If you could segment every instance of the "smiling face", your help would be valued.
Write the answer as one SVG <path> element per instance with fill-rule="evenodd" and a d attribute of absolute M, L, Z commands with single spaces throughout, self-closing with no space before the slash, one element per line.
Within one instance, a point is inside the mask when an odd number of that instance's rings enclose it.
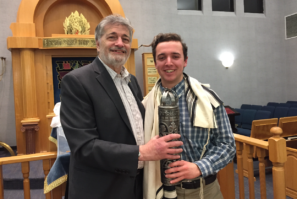
<path fill-rule="evenodd" d="M 99 56 L 102 61 L 111 68 L 119 74 L 121 70 L 121 66 L 123 66 L 127 60 L 130 54 L 131 46 L 130 38 L 129 35 L 129 31 L 127 27 L 119 24 L 110 24 L 105 26 L 104 31 L 104 35 L 99 39 L 99 43 L 97 40 L 96 43 L 97 47 L 97 51 L 99 51 Z"/>
<path fill-rule="evenodd" d="M 183 70 L 185 66 L 186 68 L 187 62 L 187 57 L 185 60 L 183 53 L 182 45 L 181 42 L 177 41 L 171 41 L 167 42 L 163 42 L 158 44 L 156 48 L 156 61 L 155 66 L 161 78 L 162 86 L 168 88 L 172 88 L 180 82 L 183 78 Z"/>

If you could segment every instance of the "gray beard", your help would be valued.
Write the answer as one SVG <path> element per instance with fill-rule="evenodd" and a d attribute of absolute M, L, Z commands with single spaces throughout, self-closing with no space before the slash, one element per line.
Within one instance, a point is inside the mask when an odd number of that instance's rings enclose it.
<path fill-rule="evenodd" d="M 100 58 L 105 64 L 109 66 L 113 66 L 113 67 L 118 69 L 119 68 L 123 66 L 126 62 L 130 54 L 130 51 L 127 57 L 123 57 L 119 56 L 120 57 L 115 56 L 111 56 L 109 53 L 106 57 L 104 51 L 101 52 L 103 53 L 99 53 L 99 56 Z"/>

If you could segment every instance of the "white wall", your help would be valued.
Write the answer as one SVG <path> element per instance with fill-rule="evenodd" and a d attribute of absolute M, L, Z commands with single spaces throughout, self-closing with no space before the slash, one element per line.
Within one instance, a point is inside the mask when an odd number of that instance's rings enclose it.
<path fill-rule="evenodd" d="M 289 100 L 297 100 L 297 91 L 296 84 L 297 70 L 296 63 L 297 39 L 284 40 L 284 16 L 293 13 L 297 12 L 297 2 L 293 0 L 280 1 L 276 0 L 266 0 L 266 8 L 265 15 L 243 14 L 243 0 L 236 0 L 236 13 L 212 13 L 211 8 L 211 0 L 203 0 L 204 13 L 177 11 L 177 0 L 119 0 L 126 15 L 131 21 L 135 29 L 135 36 L 140 44 L 150 44 L 154 36 L 161 32 L 174 32 L 180 34 L 189 47 L 189 60 L 185 72 L 204 83 L 210 83 L 212 88 L 218 93 L 226 105 L 239 108 L 242 103 L 264 105 L 269 101 L 282 102 Z M 15 134 L 14 104 L 11 59 L 11 55 L 7 48 L 6 38 L 12 35 L 9 27 L 11 23 L 16 21 L 17 10 L 21 0 L 6 1 L 0 0 L 0 56 L 7 57 L 7 71 L 0 84 L 0 140 L 14 146 L 16 145 Z M 142 53 L 151 52 L 151 48 L 142 47 L 136 51 L 136 77 L 143 86 Z M 220 53 L 225 50 L 231 50 L 235 56 L 234 65 L 229 69 L 225 69 L 218 59 Z"/>
<path fill-rule="evenodd" d="M 286 84 L 287 80 L 285 62 L 286 57 L 284 52 L 285 48 L 283 28 L 283 4 L 277 0 L 267 0 L 265 15 L 243 13 L 243 0 L 236 0 L 236 14 L 213 13 L 211 10 L 211 0 L 204 0 L 203 4 L 205 12 L 198 14 L 191 12 L 181 14 L 176 8 L 177 4 L 175 0 L 154 0 L 148 1 L 120 0 L 125 12 L 126 16 L 131 19 L 135 29 L 135 37 L 139 40 L 139 44 L 148 44 L 152 41 L 153 36 L 161 32 L 175 32 L 181 35 L 189 48 L 189 56 L 188 65 L 184 71 L 204 83 L 210 83 L 212 88 L 216 91 L 226 104 L 235 107 L 239 107 L 242 103 L 266 105 L 268 101 L 285 102 L 287 98 Z M 233 52 L 235 56 L 235 62 L 232 68 L 228 69 L 224 68 L 218 59 L 220 53 L 225 50 L 229 50 Z M 142 69 L 141 54 L 144 52 L 151 52 L 151 48 L 141 48 L 136 52 L 137 78 L 142 83 Z"/>
<path fill-rule="evenodd" d="M 1 26 L 0 31 L 0 57 L 6 57 L 6 72 L 0 82 L 0 141 L 4 142 L 12 146 L 16 146 L 16 135 L 15 120 L 14 97 L 13 88 L 12 67 L 11 52 L 7 48 L 7 37 L 12 36 L 12 33 L 9 27 L 11 23 L 16 22 L 16 18 L 19 4 L 20 4 L 21 0 L 16 0 L 10 1 L 4 0 L 0 0 L 0 22 Z M 1 61 L 0 64 L 1 67 Z"/>
<path fill-rule="evenodd" d="M 297 101 L 297 93 L 296 89 L 297 85 L 297 54 L 296 56 L 297 48 L 297 38 L 293 38 L 285 41 L 285 51 L 286 63 L 285 65 L 287 69 L 286 80 L 287 78 L 287 98 L 288 100 Z M 295 0 L 287 0 L 285 4 L 284 12 L 284 16 L 290 15 L 294 13 L 297 13 L 297 1 Z M 284 17 L 282 20 L 284 21 Z M 284 29 L 284 25 L 282 28 Z M 285 34 L 285 32 L 282 33 Z"/>

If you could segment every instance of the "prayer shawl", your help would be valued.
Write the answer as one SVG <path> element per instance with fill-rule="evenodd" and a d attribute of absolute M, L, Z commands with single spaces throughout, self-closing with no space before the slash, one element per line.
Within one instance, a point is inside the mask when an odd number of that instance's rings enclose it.
<path fill-rule="evenodd" d="M 190 115 L 193 125 L 197 127 L 208 128 L 216 128 L 216 124 L 215 120 L 212 105 L 215 109 L 220 105 L 221 101 L 213 91 L 209 89 L 210 86 L 206 84 L 202 84 L 195 79 L 184 74 L 185 80 L 185 86 L 186 98 Z M 160 78 L 153 88 L 144 99 L 142 102 L 146 110 L 145 115 L 145 123 L 144 127 L 145 133 L 145 143 L 147 143 L 150 139 L 159 134 L 158 107 L 160 104 L 161 93 L 160 88 Z M 160 161 L 146 161 L 144 167 L 144 199 L 162 199 L 164 194 L 163 185 L 161 181 L 160 170 Z M 176 194 L 175 190 L 170 192 L 166 193 L 171 198 L 176 198 Z"/>

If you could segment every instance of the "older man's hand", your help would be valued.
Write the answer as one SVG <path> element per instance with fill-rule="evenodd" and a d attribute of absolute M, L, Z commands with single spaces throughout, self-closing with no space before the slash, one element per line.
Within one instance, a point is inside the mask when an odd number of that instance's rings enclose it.
<path fill-rule="evenodd" d="M 181 157 L 178 154 L 182 152 L 182 148 L 172 148 L 174 147 L 178 147 L 182 145 L 183 145 L 182 141 L 173 141 L 171 140 L 179 139 L 181 135 L 177 134 L 168 134 L 170 135 L 162 136 L 163 137 L 156 136 L 152 138 L 149 142 L 144 145 L 139 146 L 140 155 L 141 154 L 139 158 L 140 161 L 154 161 L 164 159 L 178 159 Z"/>

